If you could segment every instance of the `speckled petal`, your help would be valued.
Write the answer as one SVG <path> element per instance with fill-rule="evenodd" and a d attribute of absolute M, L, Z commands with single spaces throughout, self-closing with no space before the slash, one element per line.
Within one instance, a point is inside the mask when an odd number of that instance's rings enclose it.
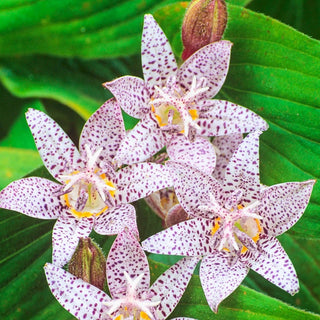
<path fill-rule="evenodd" d="M 162 274 L 154 283 L 150 289 L 151 292 L 155 294 L 154 298 L 151 300 L 157 301 L 161 300 L 161 303 L 155 307 L 155 314 L 159 320 L 166 319 L 172 312 L 180 300 L 183 294 L 186 289 L 195 268 L 200 258 L 200 257 L 188 257 L 182 259 Z"/>
<path fill-rule="evenodd" d="M 115 196 L 116 203 L 129 203 L 145 197 L 156 191 L 173 185 L 173 183 L 168 170 L 164 165 L 152 163 L 141 163 L 128 166 L 122 169 L 117 172 L 117 176 L 115 180 L 115 184 L 117 185 L 117 190 Z"/>
<path fill-rule="evenodd" d="M 182 222 L 152 236 L 142 242 L 143 249 L 149 252 L 160 254 L 191 256 L 198 256 L 210 254 L 213 250 L 211 243 L 211 231 L 213 227 L 213 221 L 204 219 L 197 219 L 197 218 Z"/>
<path fill-rule="evenodd" d="M 217 155 L 216 166 L 213 175 L 216 179 L 220 181 L 224 180 L 225 174 L 225 170 L 233 154 L 236 150 L 243 139 L 242 134 L 238 133 L 224 136 L 219 136 L 214 138 L 213 144 L 216 149 L 216 157 Z"/>
<path fill-rule="evenodd" d="M 204 212 L 199 207 L 199 206 L 208 204 L 211 200 L 212 196 L 218 200 L 222 187 L 213 177 L 199 171 L 188 166 L 168 161 L 167 165 L 171 172 L 174 182 L 174 186 L 176 194 L 181 205 L 184 209 L 191 217 L 202 216 L 205 218 L 212 218 L 212 216 L 208 216 L 209 212 Z"/>
<path fill-rule="evenodd" d="M 55 121 L 41 111 L 30 108 L 26 114 L 26 118 L 40 155 L 46 167 L 55 179 L 61 182 L 64 182 L 58 178 L 59 175 L 69 173 L 73 171 L 77 168 L 77 164 L 80 160 L 80 154 L 69 137 Z"/>
<path fill-rule="evenodd" d="M 155 86 L 163 87 L 166 83 L 167 77 L 176 75 L 177 66 L 175 58 L 167 38 L 151 14 L 147 14 L 144 18 L 144 24 L 142 38 L 141 51 L 142 65 L 145 82 L 151 96 L 154 94 Z"/>
<path fill-rule="evenodd" d="M 201 171 L 209 175 L 211 175 L 215 167 L 216 157 L 215 151 L 213 146 L 209 140 L 202 138 L 196 138 L 192 144 L 184 135 L 175 135 L 171 140 L 167 146 L 167 152 L 169 156 L 172 161 L 184 163 Z"/>
<path fill-rule="evenodd" d="M 201 263 L 200 270 L 200 278 L 201 284 L 210 308 L 215 312 L 217 312 L 219 304 L 238 287 L 246 276 L 250 268 L 247 267 L 238 260 L 234 265 L 230 266 L 227 252 L 215 252 L 215 254 L 204 257 Z"/>
<path fill-rule="evenodd" d="M 260 199 L 260 190 L 259 165 L 259 137 L 261 133 L 260 131 L 255 131 L 257 132 L 250 133 L 242 142 L 230 160 L 225 172 L 225 191 L 234 192 L 237 188 L 243 192 L 241 205 L 245 205 L 251 203 L 256 200 Z"/>
<path fill-rule="evenodd" d="M 53 195 L 55 191 L 60 188 L 60 185 L 47 179 L 36 177 L 31 177 L 15 181 L 11 183 L 4 189 L 0 192 L 0 207 L 22 213 L 31 217 L 42 219 L 57 219 L 61 212 L 67 210 L 61 203 L 59 198 Z"/>
<path fill-rule="evenodd" d="M 106 211 L 102 214 L 96 218 L 94 229 L 97 233 L 105 235 L 114 235 L 120 233 L 124 228 L 128 228 L 138 239 L 139 235 L 136 220 L 136 213 L 135 209 L 132 205 L 128 204 L 124 204 L 117 207 L 111 208 Z"/>
<path fill-rule="evenodd" d="M 120 167 L 123 164 L 128 164 L 128 165 L 145 161 L 159 151 L 165 146 L 166 142 L 166 136 L 154 121 L 148 113 L 131 131 L 128 132 L 126 136 L 123 140 L 118 150 L 115 160 Z"/>
<path fill-rule="evenodd" d="M 200 80 L 203 76 L 207 81 L 206 86 L 210 87 L 202 96 L 205 98 L 209 99 L 215 96 L 221 88 L 226 78 L 229 66 L 230 56 L 232 43 L 228 41 L 217 41 L 219 42 L 212 43 L 202 48 L 196 52 L 189 58 L 188 58 L 180 68 L 177 74 L 177 79 L 183 87 L 187 89 L 190 88 L 194 76 Z"/>
<path fill-rule="evenodd" d="M 289 258 L 286 253 L 277 239 L 271 237 L 267 237 L 260 240 L 258 244 L 261 247 L 263 251 L 259 257 L 255 261 L 251 263 L 251 269 L 263 276 L 266 279 L 292 295 L 293 295 L 299 291 L 299 284 L 297 276 L 294 268 Z"/>
<path fill-rule="evenodd" d="M 121 110 L 118 103 L 114 99 L 110 99 L 103 104 L 88 120 L 84 126 L 81 134 L 79 146 L 82 155 L 85 151 L 85 144 L 89 145 L 91 150 L 93 153 L 101 147 L 104 149 L 100 154 L 100 157 L 104 157 L 104 161 L 111 161 L 115 155 L 125 134 L 125 130 Z"/>
<path fill-rule="evenodd" d="M 88 237 L 92 229 L 94 221 L 94 218 L 78 218 L 74 217 L 71 213 L 62 213 L 58 219 L 53 229 L 52 239 L 53 243 L 52 242 L 53 247 L 52 260 L 53 264 L 63 267 L 71 258 L 78 244 L 79 238 Z"/>
<path fill-rule="evenodd" d="M 208 107 L 208 111 L 201 113 L 197 122 L 200 128 L 197 134 L 204 136 L 215 136 L 228 135 L 236 133 L 243 133 L 252 132 L 256 130 L 266 130 L 268 127 L 267 123 L 259 116 L 250 110 L 248 109 L 230 102 L 222 100 L 212 100 L 212 106 Z"/>
<path fill-rule="evenodd" d="M 293 226 L 301 217 L 307 207 L 315 180 L 310 180 L 302 182 L 289 182 L 268 187 L 262 191 L 261 200 L 261 205 L 259 215 L 263 218 L 260 222 L 261 227 L 265 230 L 269 236 L 276 236 L 282 234 Z"/>
<path fill-rule="evenodd" d="M 115 299 L 124 296 L 126 293 L 126 287 L 127 281 L 124 275 L 125 271 L 133 280 L 142 274 L 143 276 L 137 287 L 137 292 L 141 294 L 149 289 L 150 283 L 150 274 L 148 261 L 146 255 L 135 236 L 127 229 L 118 235 L 111 248 L 107 260 L 107 277 L 108 285 L 111 295 Z"/>
<path fill-rule="evenodd" d="M 116 79 L 110 82 L 103 83 L 105 87 L 110 90 L 124 111 L 131 116 L 139 119 L 144 117 L 145 113 L 150 112 L 150 106 L 149 102 L 151 97 L 146 87 L 143 79 L 137 77 L 129 76 L 125 76 Z"/>
<path fill-rule="evenodd" d="M 102 291 L 67 272 L 64 270 L 52 264 L 47 263 L 44 268 L 48 284 L 52 293 L 62 306 L 79 320 L 100 320 L 104 310 L 103 303 L 111 300 L 109 296 Z"/>

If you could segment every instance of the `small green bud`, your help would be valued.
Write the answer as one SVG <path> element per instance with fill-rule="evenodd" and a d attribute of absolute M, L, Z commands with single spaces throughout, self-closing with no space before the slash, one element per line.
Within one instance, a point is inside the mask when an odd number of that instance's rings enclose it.
<path fill-rule="evenodd" d="M 227 12 L 226 5 L 224 0 L 192 0 L 186 12 L 182 26 L 182 39 L 184 47 L 184 50 L 182 54 L 182 59 L 185 60 L 202 47 L 210 43 L 221 40 L 227 21 Z"/>
<path fill-rule="evenodd" d="M 103 290 L 106 277 L 106 260 L 104 255 L 100 247 L 90 238 L 80 238 L 79 243 L 69 263 L 68 267 L 68 271 L 72 274 L 97 287 L 102 290 Z"/>

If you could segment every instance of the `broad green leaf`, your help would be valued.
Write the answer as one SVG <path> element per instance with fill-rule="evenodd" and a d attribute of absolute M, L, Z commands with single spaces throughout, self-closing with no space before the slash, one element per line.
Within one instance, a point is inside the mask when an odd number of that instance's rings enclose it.
<path fill-rule="evenodd" d="M 226 2 L 234 5 L 245 6 L 246 6 L 254 0 L 226 0 Z"/>
<path fill-rule="evenodd" d="M 319 124 L 320 110 L 320 97 L 318 93 L 320 86 L 320 43 L 273 19 L 240 7 L 228 4 L 228 24 L 223 38 L 233 41 L 231 63 L 227 79 L 222 89 L 217 97 L 229 100 L 249 108 L 257 113 L 267 120 L 270 126 L 269 130 L 261 135 L 261 163 L 260 168 L 262 181 L 266 186 L 288 181 L 301 181 L 309 179 L 318 179 L 320 175 L 320 128 Z M 289 232 L 302 237 L 319 238 L 320 232 L 320 183 L 316 182 L 310 203 L 302 218 Z M 172 19 L 179 20 L 178 14 L 185 3 L 166 6 L 166 15 L 157 14 L 160 23 L 166 32 L 166 27 Z M 169 38 L 177 55 L 181 52 L 181 42 L 177 41 L 177 33 L 171 33 L 169 27 Z"/>
<path fill-rule="evenodd" d="M 37 55 L 35 64 L 35 57 L 27 57 L 12 59 L 7 58 L 0 60 L 0 79 L 2 82 L 11 93 L 23 98 L 36 97 L 53 99 L 69 107 L 85 119 L 89 118 L 93 112 L 109 98 L 112 97 L 110 93 L 101 86 L 103 82 L 110 81 L 119 76 L 127 74 L 141 74 L 141 69 L 140 56 L 115 60 L 103 60 L 85 61 L 38 56 Z M 136 120 L 124 114 L 125 121 L 127 130 L 131 128 L 136 124 Z"/>
<path fill-rule="evenodd" d="M 277 298 L 291 305 L 313 312 L 320 313 L 320 252 L 318 249 L 320 244 L 320 240 L 308 240 L 296 238 L 288 234 L 283 234 L 279 239 L 291 260 L 296 270 L 299 280 L 300 286 L 300 290 L 296 295 L 292 296 L 269 282 L 259 275 L 252 271 L 249 274 L 249 275 L 243 283 L 256 290 Z"/>
<path fill-rule="evenodd" d="M 74 318 L 56 302 L 49 290 L 43 272 L 43 267 L 45 263 L 51 260 L 51 230 L 53 226 L 53 221 L 39 220 L 27 217 L 17 213 L 1 210 L 0 215 L 0 244 L 2 248 L 0 259 L 0 294 L 2 298 L 0 302 L 0 314 L 3 319 L 10 320 L 28 319 L 33 320 L 52 319 L 67 320 Z M 231 318 L 244 319 L 320 319 L 320 317 L 289 306 L 277 300 L 245 287 L 241 286 L 228 298 L 221 304 L 217 316 L 211 311 L 206 302 L 198 276 L 193 276 L 189 286 L 179 305 L 170 318 L 177 316 L 187 316 L 199 319 L 227 319 Z M 154 281 L 168 266 L 150 261 L 152 281 Z M 95 236 L 104 249 L 110 247 L 113 239 L 108 240 L 96 234 Z M 41 172 L 37 173 L 41 175 L 48 175 Z"/>
<path fill-rule="evenodd" d="M 2 0 L 0 7 L 0 56 L 43 54 L 67 57 L 100 58 L 126 56 L 139 52 L 141 35 L 142 19 L 143 14 L 152 12 L 157 8 L 165 4 L 177 2 L 173 0 L 160 1 L 156 0 L 116 0 L 103 1 L 69 0 L 67 6 L 65 2 L 52 0 L 32 1 L 16 1 L 13 5 L 11 0 Z"/>
<path fill-rule="evenodd" d="M 42 161 L 37 151 L 32 150 L 28 149 L 12 148 L 6 147 L 0 147 L 0 173 L 1 177 L 0 182 L 0 189 L 2 189 L 11 182 L 15 180 L 19 179 L 25 175 L 41 165 Z"/>
<path fill-rule="evenodd" d="M 320 2 L 312 0 L 253 0 L 248 7 L 252 10 L 264 13 L 292 26 L 300 31 L 318 39 L 320 39 L 319 19 L 320 13 Z"/>
<path fill-rule="evenodd" d="M 3 59 L 0 63 L 0 78 L 5 86 L 14 94 L 20 97 L 37 97 L 54 99 L 70 107 L 84 118 L 88 118 L 107 98 L 106 90 L 104 90 L 100 84 L 104 81 L 97 75 L 92 75 L 90 70 L 84 68 L 87 66 L 80 66 L 76 61 L 38 56 L 35 63 L 34 57 L 27 57 L 16 59 Z M 96 62 L 93 67 L 98 68 L 100 62 Z"/>
<path fill-rule="evenodd" d="M 21 108 L 20 111 L 5 138 L 0 141 L 0 189 L 4 188 L 9 183 L 22 177 L 36 168 L 42 165 L 42 161 L 35 146 L 32 136 L 25 119 L 25 113 L 29 107 L 32 107 L 44 111 L 44 109 L 40 102 L 35 101 L 27 103 L 27 105 Z M 13 106 L 7 106 L 10 108 L 1 107 L 9 113 Z"/>
<path fill-rule="evenodd" d="M 245 9 L 230 6 L 229 13 L 232 19 L 224 37 L 234 42 L 230 71 L 222 91 L 222 95 L 231 100 L 248 107 L 259 114 L 267 120 L 270 126 L 269 130 L 261 136 L 261 178 L 263 183 L 270 185 L 287 181 L 299 181 L 320 177 L 319 155 L 320 151 L 319 139 L 320 135 L 320 127 L 316 124 L 320 114 L 320 99 L 317 91 L 320 86 L 319 72 L 320 68 L 320 43 L 308 37 L 277 21 Z M 310 204 L 302 218 L 289 232 L 304 237 L 314 237 L 319 238 L 320 220 L 318 213 L 320 209 L 320 186 L 318 182 L 314 189 Z M 247 28 L 255 24 L 255 28 Z"/>
<path fill-rule="evenodd" d="M 290 306 L 280 301 L 257 292 L 247 287 L 241 286 L 220 305 L 217 314 L 214 314 L 208 306 L 200 283 L 199 277 L 194 275 L 191 280 L 189 285 L 179 304 L 169 318 L 180 317 L 178 316 L 192 317 L 196 319 L 227 319 L 248 320 L 252 319 L 256 320 L 291 319 L 289 320 L 300 319 L 320 319 L 319 315 L 309 313 Z M 151 278 L 155 280 L 160 274 L 164 272 L 167 266 L 150 260 Z"/>

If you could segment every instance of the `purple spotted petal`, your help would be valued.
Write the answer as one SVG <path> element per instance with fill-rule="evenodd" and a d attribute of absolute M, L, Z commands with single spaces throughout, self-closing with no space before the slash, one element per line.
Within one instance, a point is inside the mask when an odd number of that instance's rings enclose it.
<path fill-rule="evenodd" d="M 167 152 L 169 156 L 172 161 L 184 163 L 201 171 L 209 175 L 211 175 L 215 167 L 216 157 L 215 151 L 213 145 L 207 140 L 203 138 L 196 138 L 192 144 L 184 135 L 175 135 L 171 140 L 167 146 Z"/>
<path fill-rule="evenodd" d="M 108 285 L 111 295 L 114 299 L 122 297 L 126 294 L 127 282 L 124 272 L 126 272 L 133 280 L 142 274 L 143 276 L 137 287 L 137 292 L 140 294 L 148 290 L 150 285 L 150 276 L 148 260 L 141 246 L 133 234 L 126 229 L 118 235 L 111 248 L 107 260 L 107 277 Z"/>
<path fill-rule="evenodd" d="M 212 218 L 208 212 L 203 212 L 200 206 L 202 205 L 206 205 L 210 202 L 212 196 L 216 199 L 218 199 L 222 189 L 222 186 L 213 177 L 199 171 L 188 166 L 168 161 L 167 164 L 173 177 L 175 191 L 181 205 L 184 209 L 191 217 L 202 216 L 205 218 Z"/>
<path fill-rule="evenodd" d="M 215 171 L 214 169 L 213 175 L 216 179 L 220 181 L 224 180 L 225 174 L 225 170 L 233 154 L 236 150 L 243 139 L 242 134 L 237 133 L 235 134 L 215 137 L 213 144 L 216 148 L 217 159 L 216 164 Z"/>
<path fill-rule="evenodd" d="M 252 132 L 256 130 L 266 130 L 268 127 L 267 123 L 259 116 L 250 110 L 230 102 L 222 100 L 212 100 L 212 104 L 207 111 L 201 113 L 197 122 L 200 127 L 198 134 L 205 136 L 215 136 L 228 135 L 238 133 L 243 133 Z"/>
<path fill-rule="evenodd" d="M 232 267 L 229 263 L 227 252 L 215 252 L 215 254 L 204 257 L 201 263 L 200 270 L 200 281 L 210 308 L 216 313 L 218 309 L 218 305 L 238 287 L 246 276 L 250 268 L 247 267 L 238 260 Z"/>
<path fill-rule="evenodd" d="M 147 114 L 132 130 L 128 132 L 126 136 L 123 140 L 116 155 L 115 160 L 120 167 L 123 164 L 132 164 L 142 162 L 146 160 L 162 149 L 166 143 L 166 137 L 162 130 L 158 126 L 156 122 L 152 119 L 150 114 Z"/>
<path fill-rule="evenodd" d="M 115 180 L 115 184 L 117 185 L 117 190 L 115 196 L 116 203 L 129 203 L 145 197 L 149 195 L 153 192 L 157 191 L 164 188 L 172 186 L 173 183 L 168 170 L 164 165 L 152 163 L 140 163 L 125 167 L 117 172 L 117 176 Z"/>
<path fill-rule="evenodd" d="M 29 216 L 41 219 L 55 219 L 59 216 L 61 212 L 67 210 L 61 203 L 59 198 L 53 195 L 60 187 L 60 185 L 47 179 L 36 177 L 31 177 L 12 182 L 4 189 L 0 192 L 0 207 L 3 208 L 19 212 Z"/>
<path fill-rule="evenodd" d="M 175 225 L 146 239 L 142 244 L 143 249 L 149 252 L 160 254 L 191 256 L 200 256 L 209 254 L 213 252 L 213 248 L 210 235 L 214 224 L 212 221 L 203 219 L 191 219 Z"/>
<path fill-rule="evenodd" d="M 150 112 L 151 107 L 149 103 L 150 99 L 150 95 L 146 87 L 143 79 L 137 77 L 129 76 L 125 76 L 116 79 L 110 82 L 104 83 L 104 86 L 111 91 L 120 105 L 123 110 L 128 114 L 133 117 L 140 119 L 144 117 L 145 113 Z"/>
<path fill-rule="evenodd" d="M 225 176 L 225 192 L 233 192 L 239 188 L 243 193 L 242 196 L 242 204 L 248 204 L 260 198 L 260 190 L 259 165 L 259 137 L 261 133 L 259 130 L 248 135 L 239 146 L 237 150 L 232 157 L 226 169 Z"/>
<path fill-rule="evenodd" d="M 44 268 L 48 284 L 52 293 L 62 306 L 79 320 L 100 320 L 104 310 L 103 302 L 110 301 L 110 297 L 102 291 L 67 272 L 64 270 L 52 264 L 47 263 Z"/>
<path fill-rule="evenodd" d="M 73 171 L 78 167 L 77 162 L 81 161 L 80 158 L 80 154 L 71 140 L 68 136 L 54 120 L 39 110 L 29 109 L 26 114 L 26 118 L 40 155 L 46 167 L 55 179 L 61 182 L 64 182 L 59 179 L 59 175 L 69 173 Z"/>
<path fill-rule="evenodd" d="M 111 161 L 115 155 L 125 134 L 125 130 L 121 110 L 118 104 L 114 99 L 110 99 L 103 104 L 88 120 L 84 126 L 81 134 L 79 146 L 82 155 L 85 151 L 85 145 L 88 145 L 93 153 L 102 146 L 103 150 L 100 155 L 104 161 Z"/>
<path fill-rule="evenodd" d="M 263 218 L 260 222 L 262 228 L 267 231 L 268 236 L 276 236 L 282 234 L 293 226 L 301 217 L 307 207 L 315 180 L 309 180 L 302 182 L 291 182 L 275 185 L 267 188 L 263 190 L 259 215 Z"/>
<path fill-rule="evenodd" d="M 180 300 L 183 294 L 186 289 L 195 268 L 200 258 L 196 257 L 191 258 L 187 257 L 182 259 L 161 275 L 150 288 L 150 291 L 155 294 L 153 301 L 161 301 L 159 305 L 155 307 L 155 314 L 158 319 L 166 319 L 172 312 Z"/>
<path fill-rule="evenodd" d="M 286 253 L 277 239 L 271 237 L 267 237 L 260 240 L 259 245 L 263 251 L 259 257 L 255 261 L 251 263 L 251 269 L 255 271 L 261 275 L 266 279 L 292 295 L 293 295 L 299 291 L 299 284 L 295 270 L 289 258 Z"/>
<path fill-rule="evenodd" d="M 142 38 L 141 51 L 142 65 L 145 82 L 151 96 L 154 94 L 155 86 L 162 87 L 166 85 L 166 81 L 169 76 L 173 76 L 176 74 L 177 66 L 175 58 L 167 38 L 151 14 L 147 14 L 144 18 L 144 24 Z"/>
<path fill-rule="evenodd" d="M 135 209 L 132 205 L 128 204 L 124 204 L 117 207 L 111 208 L 106 211 L 96 218 L 94 229 L 97 233 L 105 235 L 114 235 L 120 233 L 125 227 L 129 230 L 139 239 L 139 234 L 136 221 L 136 213 Z"/>
<path fill-rule="evenodd" d="M 81 218 L 79 219 L 75 217 L 70 213 L 62 213 L 54 225 L 52 237 L 53 253 L 52 260 L 53 264 L 63 267 L 71 258 L 78 244 L 79 238 L 84 238 L 88 237 L 92 229 L 94 221 L 94 218 Z"/>
<path fill-rule="evenodd" d="M 190 88 L 194 75 L 198 81 L 203 77 L 207 80 L 206 85 L 209 89 L 203 94 L 203 98 L 209 99 L 215 96 L 221 88 L 226 78 L 229 66 L 231 47 L 232 43 L 228 41 L 217 41 L 219 42 L 212 43 L 202 48 L 196 52 L 189 58 L 188 58 L 180 68 L 177 74 L 177 79 L 184 88 Z"/>

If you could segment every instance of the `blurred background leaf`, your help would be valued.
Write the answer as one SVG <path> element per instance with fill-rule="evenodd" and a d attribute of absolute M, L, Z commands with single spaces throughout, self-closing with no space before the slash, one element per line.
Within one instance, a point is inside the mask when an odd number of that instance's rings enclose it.
<path fill-rule="evenodd" d="M 138 52 L 140 47 L 142 17 L 143 13 L 151 13 L 161 5 L 177 2 L 173 0 L 162 1 L 154 0 L 120 0 L 98 1 L 79 0 L 57 1 L 53 0 L 39 1 L 18 1 L 13 4 L 11 0 L 2 0 L 0 8 L 0 56 L 10 57 L 20 55 L 42 54 L 53 55 L 63 57 L 101 58 L 127 56 Z"/>

